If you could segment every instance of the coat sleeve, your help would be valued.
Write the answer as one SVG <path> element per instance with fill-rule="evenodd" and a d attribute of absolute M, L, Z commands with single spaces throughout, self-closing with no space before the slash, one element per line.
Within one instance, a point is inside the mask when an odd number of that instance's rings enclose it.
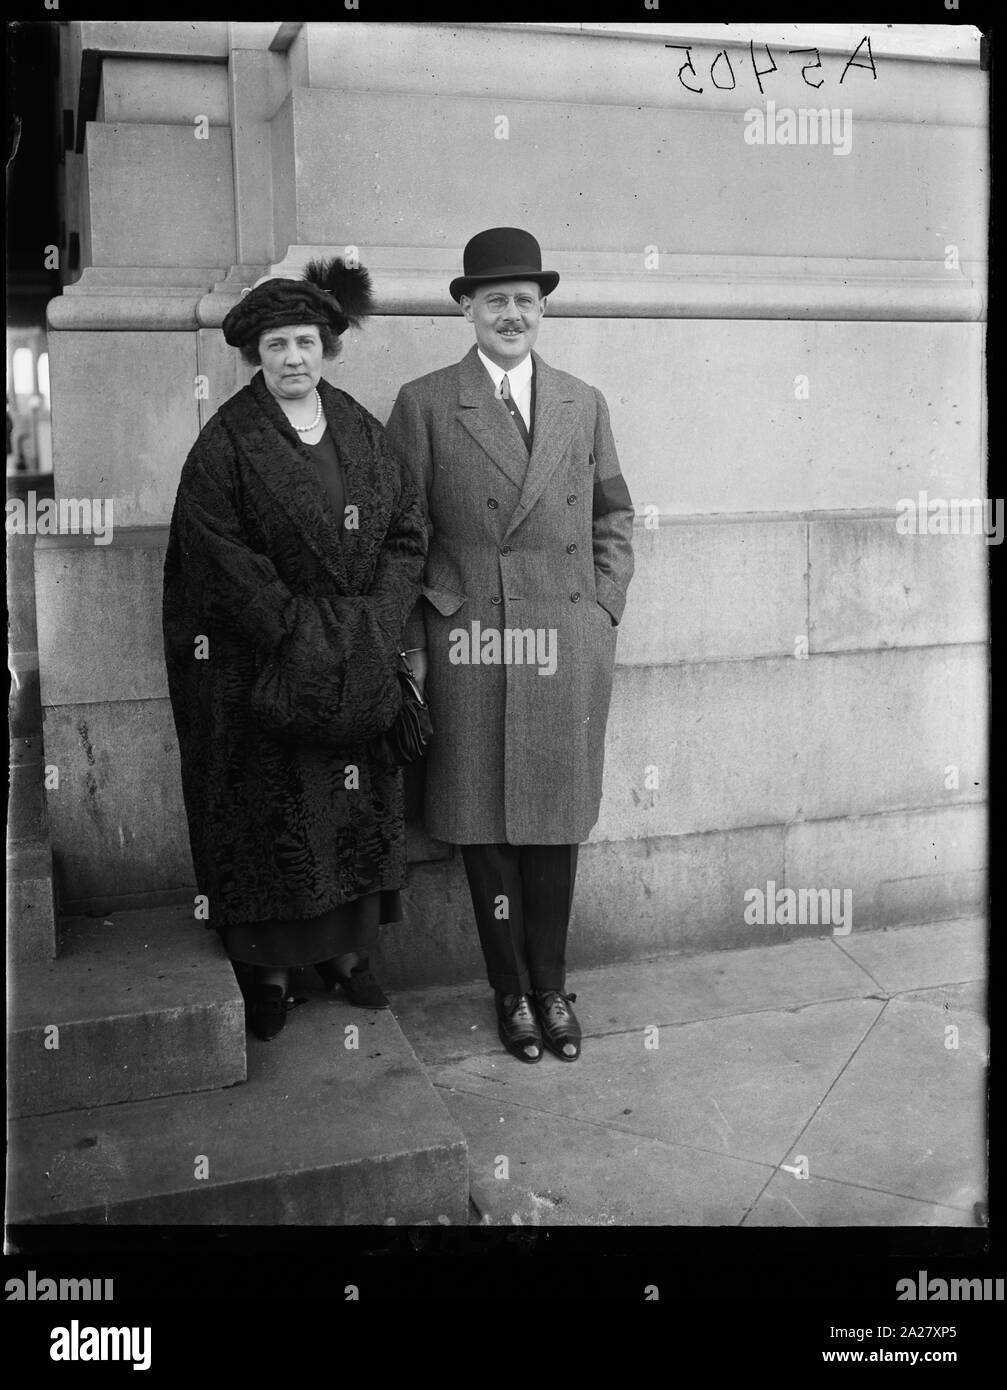
<path fill-rule="evenodd" d="M 595 388 L 597 410 L 593 451 L 594 471 L 592 536 L 597 598 L 616 626 L 621 621 L 626 602 L 627 590 L 634 571 L 632 540 L 634 509 L 628 488 L 622 475 L 611 429 L 607 404 L 602 393 Z"/>
<path fill-rule="evenodd" d="M 426 533 L 425 554 L 433 531 L 429 508 L 429 495 L 432 479 L 432 452 L 429 434 L 422 410 L 413 392 L 404 386 L 399 393 L 386 427 L 387 439 L 403 466 L 413 479 Z M 426 648 L 426 639 L 422 595 L 420 595 L 407 618 L 402 642 L 406 649 Z"/>
<path fill-rule="evenodd" d="M 382 471 L 397 478 L 399 486 L 394 508 L 369 594 L 377 606 L 380 620 L 396 651 L 419 644 L 407 640 L 409 620 L 419 601 L 424 566 L 428 548 L 428 533 L 425 495 L 421 494 L 414 472 L 392 446 L 385 431 L 376 419 L 366 416 L 370 441 Z"/>
<path fill-rule="evenodd" d="M 234 459 L 221 440 L 219 449 L 201 441 L 193 448 L 183 470 L 172 519 L 165 573 L 165 641 L 173 665 L 192 661 L 193 621 L 202 621 L 222 635 L 211 639 L 207 660 L 228 660 L 227 645 L 234 634 L 257 653 L 257 676 L 251 691 L 251 709 L 260 724 L 273 731 L 339 748 L 368 739 L 390 727 L 402 702 L 394 664 L 395 644 L 383 624 L 388 599 L 367 596 L 313 598 L 293 593 L 282 581 L 269 557 L 252 549 L 238 506 Z"/>

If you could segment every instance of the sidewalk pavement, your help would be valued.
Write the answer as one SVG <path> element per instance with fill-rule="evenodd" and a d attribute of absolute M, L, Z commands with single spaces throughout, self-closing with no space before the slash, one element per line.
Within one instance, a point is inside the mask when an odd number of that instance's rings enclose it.
<path fill-rule="evenodd" d="M 533 1067 L 509 1058 L 498 1041 L 491 991 L 484 982 L 395 993 L 392 1010 L 469 1144 L 473 1221 L 522 1225 L 965 1226 L 978 1224 L 976 1205 L 986 1203 L 986 923 L 969 919 L 688 956 L 664 956 L 569 974 L 585 1036 L 581 1061 L 567 1065 L 548 1053 Z"/>

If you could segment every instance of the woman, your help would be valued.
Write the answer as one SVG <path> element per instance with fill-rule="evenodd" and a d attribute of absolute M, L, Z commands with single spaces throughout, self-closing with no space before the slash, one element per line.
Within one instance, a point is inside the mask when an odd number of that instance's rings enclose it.
<path fill-rule="evenodd" d="M 261 370 L 204 426 L 182 469 L 165 561 L 163 625 L 169 688 L 180 751 L 183 791 L 202 915 L 218 930 L 242 984 L 250 1028 L 263 1040 L 280 1032 L 290 1007 L 289 970 L 313 964 L 329 988 L 339 982 L 349 1002 L 374 1009 L 389 1004 L 369 968 L 368 941 L 380 923 L 400 920 L 405 851 L 401 769 L 388 769 L 368 745 L 394 722 L 402 701 L 395 669 L 405 620 L 419 593 L 427 537 L 416 486 L 385 440 L 382 428 L 357 402 L 320 378 L 323 359 L 337 356 L 343 331 L 359 324 L 371 308 L 369 275 L 338 260 L 308 265 L 303 280 L 272 278 L 251 289 L 223 320 L 224 339 Z"/>

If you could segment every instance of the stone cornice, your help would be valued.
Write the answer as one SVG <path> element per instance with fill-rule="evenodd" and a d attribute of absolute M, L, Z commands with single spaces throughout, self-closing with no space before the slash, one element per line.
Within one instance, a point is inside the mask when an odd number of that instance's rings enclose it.
<path fill-rule="evenodd" d="M 553 317 L 692 318 L 900 321 L 979 321 L 986 316 L 986 265 L 977 261 L 949 271 L 942 262 L 829 258 L 659 254 L 656 268 L 644 269 L 642 253 L 566 253 L 552 256 L 563 277 L 549 305 Z M 204 269 L 90 268 L 47 307 L 50 330 L 107 331 L 126 330 L 179 331 L 218 327 L 241 293 L 264 274 L 299 276 L 308 259 L 345 252 L 345 247 L 305 245 L 290 247 L 284 259 L 270 267 L 245 265 Z M 447 293 L 448 281 L 459 272 L 455 250 L 424 248 L 360 247 L 359 257 L 373 275 L 378 315 L 455 317 L 459 311 Z"/>
<path fill-rule="evenodd" d="M 973 321 L 984 318 L 986 298 L 985 263 L 968 264 L 959 270 L 946 270 L 943 262 L 836 258 L 659 254 L 657 268 L 645 269 L 643 252 L 566 252 L 548 258 L 563 277 L 550 302 L 551 316 L 655 318 L 749 318 Z M 372 272 L 379 314 L 454 316 L 459 312 L 447 292 L 448 283 L 459 271 L 457 252 L 430 248 L 359 247 L 359 259 Z M 268 269 L 270 274 L 299 276 L 308 260 L 345 251 L 345 247 L 291 246 L 284 259 Z M 212 307 L 218 312 L 226 296 L 221 291 Z M 203 305 L 200 320 L 209 326 Z"/>

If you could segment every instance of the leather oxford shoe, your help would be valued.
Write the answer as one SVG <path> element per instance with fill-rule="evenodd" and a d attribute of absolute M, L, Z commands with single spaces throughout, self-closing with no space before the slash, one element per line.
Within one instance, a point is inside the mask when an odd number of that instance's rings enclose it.
<path fill-rule="evenodd" d="M 543 1054 L 542 1038 L 531 1001 L 526 994 L 503 995 L 497 992 L 496 999 L 499 1038 L 510 1054 L 523 1062 L 534 1063 L 540 1061 Z"/>
<path fill-rule="evenodd" d="M 580 1055 L 582 1034 L 580 1025 L 570 1003 L 576 1000 L 576 995 L 554 990 L 536 990 L 532 993 L 544 1044 L 561 1060 L 567 1062 L 576 1061 Z"/>

